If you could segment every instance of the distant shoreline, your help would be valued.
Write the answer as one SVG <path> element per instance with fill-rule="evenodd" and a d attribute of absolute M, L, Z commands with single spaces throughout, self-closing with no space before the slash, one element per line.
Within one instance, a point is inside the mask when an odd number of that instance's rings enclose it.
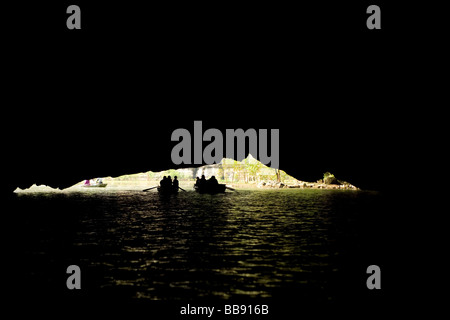
<path fill-rule="evenodd" d="M 105 190 L 135 190 L 151 188 L 159 185 L 159 181 L 165 176 L 178 177 L 181 188 L 192 188 L 195 182 L 195 178 L 204 175 L 207 179 L 214 175 L 220 183 L 234 188 L 249 189 L 280 189 L 287 188 L 310 189 L 328 189 L 361 190 L 348 182 L 338 180 L 334 175 L 329 172 L 323 173 L 323 178 L 314 182 L 301 181 L 281 170 L 268 167 L 263 164 L 254 158 L 249 154 L 247 158 L 240 161 L 236 161 L 232 159 L 223 158 L 220 163 L 198 167 L 176 169 L 172 169 L 156 172 L 149 171 L 145 172 L 127 174 L 116 177 L 85 177 L 93 182 L 98 178 L 102 178 L 103 182 L 107 184 Z M 26 189 L 21 189 L 17 188 L 14 192 L 42 192 L 83 191 L 103 189 L 104 188 L 82 188 L 86 180 L 82 180 L 67 188 L 61 189 L 55 189 L 51 187 L 43 185 L 38 186 L 34 185 Z"/>
<path fill-rule="evenodd" d="M 159 180 L 120 180 L 116 178 L 106 177 L 102 179 L 108 185 L 104 188 L 83 188 L 84 180 L 70 187 L 64 189 L 54 188 L 44 185 L 33 185 L 28 188 L 24 189 L 17 188 L 13 193 L 42 192 L 42 193 L 49 192 L 71 192 L 122 191 L 138 191 L 159 185 Z M 219 181 L 219 182 L 236 189 L 258 190 L 273 189 L 318 189 L 351 190 L 360 190 L 360 189 L 351 185 L 323 184 L 325 183 L 297 181 L 293 183 L 289 180 L 289 184 L 285 183 L 277 183 L 274 181 L 265 181 L 246 183 L 238 182 L 234 183 Z M 180 187 L 187 190 L 193 190 L 194 180 L 190 181 L 182 180 L 180 182 Z"/>

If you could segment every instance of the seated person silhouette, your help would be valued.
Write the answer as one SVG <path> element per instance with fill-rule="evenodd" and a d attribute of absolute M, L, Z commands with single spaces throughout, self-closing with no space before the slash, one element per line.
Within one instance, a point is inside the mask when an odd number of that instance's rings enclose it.
<path fill-rule="evenodd" d="M 168 179 L 165 175 L 162 180 L 160 182 L 160 186 L 162 187 L 166 187 L 168 184 Z"/>
<path fill-rule="evenodd" d="M 174 189 L 178 189 L 179 187 L 179 182 L 177 178 L 177 176 L 175 176 L 173 181 L 172 184 L 174 188 Z"/>
<path fill-rule="evenodd" d="M 218 185 L 218 182 L 216 178 L 214 177 L 216 176 L 211 176 L 211 177 L 208 181 L 208 185 L 212 187 L 214 187 Z"/>
<path fill-rule="evenodd" d="M 201 178 L 201 179 L 198 180 L 198 187 L 201 187 L 199 188 L 206 186 L 207 181 L 206 180 L 205 176 L 203 174 Z"/>

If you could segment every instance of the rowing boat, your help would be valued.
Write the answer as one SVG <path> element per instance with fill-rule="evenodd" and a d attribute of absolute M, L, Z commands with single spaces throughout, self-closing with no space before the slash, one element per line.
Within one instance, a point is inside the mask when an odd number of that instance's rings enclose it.
<path fill-rule="evenodd" d="M 159 186 L 157 188 L 158 192 L 162 195 L 178 194 L 178 187 L 176 186 L 172 186 L 172 185 L 170 186 L 163 186 L 165 187 Z"/>
<path fill-rule="evenodd" d="M 103 188 L 107 186 L 107 184 L 105 183 L 98 183 L 96 184 L 86 184 L 82 185 L 82 187 L 87 188 Z"/>
<path fill-rule="evenodd" d="M 204 193 L 211 194 L 224 193 L 226 189 L 226 185 L 225 184 L 221 184 L 211 185 L 206 184 L 204 185 L 195 185 L 194 188 L 198 193 Z"/>

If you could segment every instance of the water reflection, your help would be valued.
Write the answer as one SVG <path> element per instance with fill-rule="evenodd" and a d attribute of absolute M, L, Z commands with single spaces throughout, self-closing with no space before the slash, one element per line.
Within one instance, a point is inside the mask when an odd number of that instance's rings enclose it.
<path fill-rule="evenodd" d="M 57 195 L 44 199 L 23 196 L 18 203 L 22 206 L 22 217 L 25 221 L 23 231 L 31 239 L 40 241 L 26 252 L 27 258 L 41 269 L 38 273 L 40 277 L 52 278 L 52 274 L 46 273 L 44 264 L 53 261 L 63 264 L 76 262 L 88 269 L 90 290 L 98 295 L 113 295 L 125 298 L 143 298 L 157 300 L 186 300 L 204 297 L 234 298 L 239 297 L 266 298 L 272 297 L 287 289 L 300 291 L 306 294 L 323 292 L 324 299 L 334 299 L 333 280 L 347 261 L 344 257 L 357 246 L 361 231 L 358 224 L 360 213 L 369 210 L 366 197 L 373 198 L 378 195 L 361 196 L 361 192 L 322 190 L 264 190 L 212 195 L 202 195 L 190 192 L 162 198 L 156 193 L 122 192 L 95 194 L 77 194 Z M 39 211 L 25 212 L 28 205 L 37 207 Z"/>

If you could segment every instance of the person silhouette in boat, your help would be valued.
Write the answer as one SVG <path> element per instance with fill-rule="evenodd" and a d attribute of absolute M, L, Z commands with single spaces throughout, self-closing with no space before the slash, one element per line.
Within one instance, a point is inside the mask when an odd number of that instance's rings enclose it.
<path fill-rule="evenodd" d="M 165 187 L 167 183 L 167 178 L 165 175 L 161 181 L 160 180 L 160 185 L 161 187 Z"/>
<path fill-rule="evenodd" d="M 211 177 L 208 181 L 208 186 L 213 187 L 213 188 L 217 186 L 218 184 L 218 182 L 216 178 L 214 177 L 216 176 L 211 176 Z"/>
<path fill-rule="evenodd" d="M 171 188 L 170 187 L 172 186 L 172 180 L 171 176 L 168 176 L 167 181 L 167 187 Z"/>
<path fill-rule="evenodd" d="M 199 185 L 197 186 L 201 187 L 204 187 L 206 185 L 207 181 L 204 174 L 203 176 L 202 174 L 200 181 L 199 179 Z"/>
<path fill-rule="evenodd" d="M 177 176 L 175 176 L 173 181 L 172 184 L 174 189 L 177 190 L 178 190 L 179 186 L 179 182 L 177 178 Z"/>

